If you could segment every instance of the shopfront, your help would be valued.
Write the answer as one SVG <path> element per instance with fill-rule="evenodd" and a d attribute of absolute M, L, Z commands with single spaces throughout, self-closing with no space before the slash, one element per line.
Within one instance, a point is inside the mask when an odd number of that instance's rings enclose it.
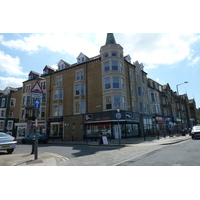
<path fill-rule="evenodd" d="M 63 139 L 63 117 L 59 117 L 57 118 L 50 118 L 47 123 L 47 134 L 48 134 L 50 138 L 59 138 Z"/>
<path fill-rule="evenodd" d="M 86 138 L 97 138 L 103 136 L 101 135 L 105 135 L 110 138 L 116 139 L 121 138 L 125 138 L 139 136 L 139 114 L 130 112 L 121 111 L 121 117 L 118 122 L 118 120 L 115 116 L 117 112 L 115 111 L 111 111 L 109 112 L 99 113 L 95 113 L 86 115 L 89 120 L 85 120 L 85 133 L 84 133 Z"/>

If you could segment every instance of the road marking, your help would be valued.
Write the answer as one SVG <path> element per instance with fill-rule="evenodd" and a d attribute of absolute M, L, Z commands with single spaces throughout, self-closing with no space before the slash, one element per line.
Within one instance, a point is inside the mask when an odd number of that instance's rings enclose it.
<path fill-rule="evenodd" d="M 62 161 L 68 161 L 69 159 L 68 158 L 58 154 L 54 153 L 44 152 L 54 157 L 60 158 Z"/>

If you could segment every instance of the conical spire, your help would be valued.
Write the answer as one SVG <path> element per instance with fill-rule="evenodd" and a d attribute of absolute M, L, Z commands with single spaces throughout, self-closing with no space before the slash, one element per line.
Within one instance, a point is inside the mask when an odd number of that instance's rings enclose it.
<path fill-rule="evenodd" d="M 107 36 L 106 45 L 111 44 L 116 44 L 116 39 L 115 41 L 114 34 L 112 33 L 107 33 Z"/>

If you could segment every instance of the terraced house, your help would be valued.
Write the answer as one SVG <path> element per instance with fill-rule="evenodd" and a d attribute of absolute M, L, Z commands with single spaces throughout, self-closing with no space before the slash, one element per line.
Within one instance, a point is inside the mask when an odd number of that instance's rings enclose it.
<path fill-rule="evenodd" d="M 137 61 L 132 64 L 130 55 L 124 55 L 122 46 L 117 43 L 112 33 L 108 33 L 105 45 L 100 48 L 100 54 L 94 57 L 90 58 L 81 52 L 78 56 L 76 64 L 70 64 L 62 59 L 58 63 L 58 69 L 56 70 L 46 65 L 41 74 L 33 71 L 30 72 L 28 78 L 23 84 L 21 99 L 19 122 L 14 124 L 17 128 L 17 136 L 19 139 L 35 131 L 35 121 L 36 113 L 33 105 L 35 100 L 31 95 L 31 89 L 37 81 L 43 91 L 38 119 L 38 127 L 40 132 L 48 134 L 52 138 L 60 138 L 63 140 L 73 140 L 99 137 L 103 134 L 115 139 L 119 137 L 127 138 L 128 137 L 143 136 L 147 129 L 152 129 L 153 122 L 162 118 L 164 122 L 168 115 L 164 118 L 162 109 L 166 112 L 164 107 L 161 108 L 161 102 L 164 101 L 160 94 L 164 89 L 159 83 L 155 88 L 148 82 L 147 75 L 142 64 Z M 116 118 L 117 109 L 120 113 L 120 119 Z"/>

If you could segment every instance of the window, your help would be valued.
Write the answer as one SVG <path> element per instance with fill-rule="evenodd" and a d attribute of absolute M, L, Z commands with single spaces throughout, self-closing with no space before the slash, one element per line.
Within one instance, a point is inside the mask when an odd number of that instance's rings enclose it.
<path fill-rule="evenodd" d="M 26 97 L 23 97 L 23 105 L 26 105 Z"/>
<path fill-rule="evenodd" d="M 56 89 L 58 90 L 54 90 L 54 100 L 62 100 L 63 98 L 63 90 L 61 89 Z"/>
<path fill-rule="evenodd" d="M 31 98 L 29 97 L 31 96 L 27 96 L 27 100 L 26 105 L 30 105 Z"/>
<path fill-rule="evenodd" d="M 84 80 L 84 72 L 82 71 L 78 71 L 80 72 L 76 72 L 76 80 Z"/>
<path fill-rule="evenodd" d="M 124 70 L 123 63 L 120 62 L 120 71 L 123 72 Z"/>
<path fill-rule="evenodd" d="M 137 75 L 137 82 L 140 83 L 141 83 L 141 77 L 138 73 Z"/>
<path fill-rule="evenodd" d="M 80 95 L 80 85 L 75 85 L 75 94 L 76 96 Z"/>
<path fill-rule="evenodd" d="M 112 109 L 112 105 L 111 96 L 107 96 L 109 97 L 105 97 L 106 109 L 106 110 L 111 109 Z"/>
<path fill-rule="evenodd" d="M 13 112 L 14 114 L 13 110 L 10 110 L 9 115 L 9 117 L 13 117 Z"/>
<path fill-rule="evenodd" d="M 41 110 L 41 117 L 44 118 L 45 116 L 45 107 L 42 107 Z"/>
<path fill-rule="evenodd" d="M 10 119 L 7 123 L 7 130 L 12 130 L 13 128 L 13 121 L 10 121 Z"/>
<path fill-rule="evenodd" d="M 136 111 L 135 107 L 135 103 L 136 102 L 132 101 L 132 112 L 135 112 Z"/>
<path fill-rule="evenodd" d="M 0 117 L 5 117 L 5 111 L 7 110 L 3 109 L 0 109 Z"/>
<path fill-rule="evenodd" d="M 106 62 L 102 65 L 104 65 L 104 72 L 110 71 L 110 69 L 109 62 Z"/>
<path fill-rule="evenodd" d="M 75 102 L 75 114 L 80 114 L 80 102 L 78 101 L 79 102 Z"/>
<path fill-rule="evenodd" d="M 4 126 L 4 121 L 0 121 L 0 130 L 3 130 Z"/>
<path fill-rule="evenodd" d="M 139 102 L 139 112 L 142 113 L 143 111 L 143 103 L 141 102 Z"/>
<path fill-rule="evenodd" d="M 1 105 L 1 107 L 5 107 L 5 98 L 2 98 Z"/>
<path fill-rule="evenodd" d="M 46 93 L 42 93 L 42 102 L 46 102 Z"/>
<path fill-rule="evenodd" d="M 134 96 L 134 87 L 135 86 L 131 85 L 131 95 Z"/>
<path fill-rule="evenodd" d="M 62 86 L 62 77 L 56 77 L 56 86 Z"/>
<path fill-rule="evenodd" d="M 114 96 L 114 108 L 120 108 L 121 107 L 120 104 L 120 96 Z"/>
<path fill-rule="evenodd" d="M 58 107 L 58 116 L 62 116 L 63 114 L 63 105 L 60 104 Z"/>
<path fill-rule="evenodd" d="M 124 97 L 122 97 L 122 101 L 123 109 L 126 109 L 126 98 Z"/>
<path fill-rule="evenodd" d="M 133 71 L 131 71 L 129 72 L 130 80 L 133 80 Z"/>
<path fill-rule="evenodd" d="M 85 101 L 77 101 L 74 103 L 74 107 L 75 111 L 74 109 L 75 114 L 82 114 L 86 112 L 85 109 Z"/>
<path fill-rule="evenodd" d="M 155 97 L 154 93 L 151 93 L 151 101 L 154 102 L 155 101 Z"/>
<path fill-rule="evenodd" d="M 41 87 L 42 89 L 46 89 L 46 82 L 44 81 L 42 82 L 41 83 Z"/>
<path fill-rule="evenodd" d="M 122 77 L 121 80 L 121 89 L 125 89 L 125 81 Z"/>
<path fill-rule="evenodd" d="M 84 95 L 85 95 L 85 85 L 83 84 L 77 84 L 79 85 L 75 85 L 75 96 Z"/>
<path fill-rule="evenodd" d="M 119 87 L 119 77 L 113 77 L 113 88 L 118 89 Z"/>
<path fill-rule="evenodd" d="M 140 87 L 138 87 L 138 96 L 142 96 L 142 88 Z"/>
<path fill-rule="evenodd" d="M 112 70 L 116 70 L 114 71 L 118 70 L 118 61 L 112 61 Z"/>
<path fill-rule="evenodd" d="M 107 58 L 109 56 L 107 52 L 104 56 L 104 58 Z"/>
<path fill-rule="evenodd" d="M 15 98 L 11 98 L 10 102 L 10 106 L 13 107 L 15 107 L 16 99 Z"/>
<path fill-rule="evenodd" d="M 113 52 L 112 55 L 112 57 L 116 57 L 117 55 L 118 54 Z"/>
<path fill-rule="evenodd" d="M 21 114 L 21 119 L 25 119 L 25 111 L 26 110 L 22 109 Z"/>
<path fill-rule="evenodd" d="M 81 112 L 82 114 L 85 113 L 85 102 L 83 101 L 81 101 Z"/>
<path fill-rule="evenodd" d="M 58 116 L 58 107 L 59 106 L 55 105 L 53 107 L 53 116 Z"/>
<path fill-rule="evenodd" d="M 83 84 L 81 84 L 81 95 L 85 95 L 85 85 Z"/>
<path fill-rule="evenodd" d="M 106 78 L 104 79 L 105 81 L 105 89 L 110 89 L 111 87 L 110 78 Z"/>
<path fill-rule="evenodd" d="M 26 93 L 30 93 L 30 87 L 32 86 L 28 85 L 26 87 Z"/>

